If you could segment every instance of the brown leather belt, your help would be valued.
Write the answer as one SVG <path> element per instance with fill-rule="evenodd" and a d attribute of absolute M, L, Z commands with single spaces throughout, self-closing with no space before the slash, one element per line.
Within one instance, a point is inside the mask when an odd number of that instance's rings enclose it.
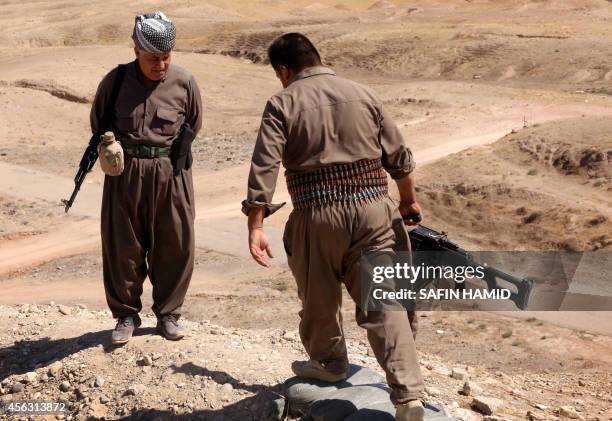
<path fill-rule="evenodd" d="M 171 151 L 171 147 L 159 147 L 143 145 L 127 145 L 123 147 L 125 154 L 131 156 L 141 158 L 145 158 L 150 159 L 162 157 L 168 157 Z"/>

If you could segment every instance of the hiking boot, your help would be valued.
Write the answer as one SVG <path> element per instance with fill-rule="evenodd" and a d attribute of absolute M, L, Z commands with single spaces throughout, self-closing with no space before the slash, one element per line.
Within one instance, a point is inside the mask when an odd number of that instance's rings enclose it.
<path fill-rule="evenodd" d="M 396 406 L 396 410 L 395 421 L 424 421 L 424 409 L 423 405 L 421 401 L 417 399 L 418 400 L 411 400 L 407 402 Z"/>
<path fill-rule="evenodd" d="M 178 320 L 180 316 L 170 314 L 158 318 L 157 327 L 158 332 L 164 337 L 169 340 L 178 340 L 182 339 L 185 335 L 184 328 L 178 324 Z"/>
<path fill-rule="evenodd" d="M 133 316 L 119 317 L 115 328 L 112 332 L 112 344 L 118 345 L 127 343 L 133 335 L 134 329 L 141 325 L 141 321 L 139 315 Z"/>
<path fill-rule="evenodd" d="M 299 377 L 321 380 L 327 382 L 333 383 L 345 380 L 347 377 L 347 372 L 339 373 L 333 373 L 325 369 L 325 368 L 322 364 L 315 360 L 311 360 L 307 361 L 297 361 L 293 362 L 291 368 L 295 375 Z"/>

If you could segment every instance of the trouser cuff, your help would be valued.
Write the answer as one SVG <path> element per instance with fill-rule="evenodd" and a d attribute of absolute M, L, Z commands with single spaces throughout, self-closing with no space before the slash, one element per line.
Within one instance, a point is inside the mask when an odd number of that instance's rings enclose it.
<path fill-rule="evenodd" d="M 390 398 L 392 403 L 396 405 L 404 404 L 412 400 L 422 400 L 422 392 L 420 391 L 411 392 L 396 390 L 398 389 L 393 388 L 391 394 Z"/>

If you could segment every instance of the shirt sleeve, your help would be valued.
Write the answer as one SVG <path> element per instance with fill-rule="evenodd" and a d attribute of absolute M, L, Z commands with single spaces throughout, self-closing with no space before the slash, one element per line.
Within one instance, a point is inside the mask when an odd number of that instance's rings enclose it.
<path fill-rule="evenodd" d="M 199 88 L 193 76 L 189 79 L 189 84 L 187 96 L 187 107 L 185 117 L 185 121 L 190 124 L 190 125 L 196 137 L 202 126 L 202 101 Z"/>
<path fill-rule="evenodd" d="M 99 127 L 102 122 L 103 115 L 109 99 L 111 89 L 116 76 L 116 69 L 106 75 L 99 84 L 93 101 L 90 116 L 90 124 L 93 135 L 98 131 Z"/>
<path fill-rule="evenodd" d="M 257 139 L 253 154 L 248 182 L 247 198 L 242 203 L 242 211 L 246 216 L 253 207 L 265 207 L 264 218 L 279 210 L 286 203 L 273 204 L 272 200 L 276 185 L 280 166 L 287 139 L 284 117 L 278 108 L 274 105 L 272 101 L 268 101 L 263 114 Z"/>
<path fill-rule="evenodd" d="M 403 137 L 399 129 L 387 111 L 380 105 L 380 123 L 379 140 L 382 150 L 382 164 L 385 170 L 390 174 L 393 179 L 399 179 L 411 173 L 414 169 L 416 164 L 411 151 L 406 145 Z"/>

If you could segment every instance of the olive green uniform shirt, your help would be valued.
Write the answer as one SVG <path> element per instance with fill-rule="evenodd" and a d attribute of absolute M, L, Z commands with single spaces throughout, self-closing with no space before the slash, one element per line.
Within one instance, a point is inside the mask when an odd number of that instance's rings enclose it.
<path fill-rule="evenodd" d="M 139 71 L 137 60 L 127 64 L 125 77 L 117 98 L 113 123 L 116 138 L 126 145 L 144 145 L 160 147 L 169 147 L 177 136 L 183 122 L 189 123 L 196 135 L 202 126 L 202 102 L 198 87 L 194 78 L 188 71 L 171 63 L 164 79 L 157 83 L 153 89 L 147 89 L 137 76 Z M 117 72 L 117 67 L 105 76 L 99 85 L 91 111 L 90 118 L 92 133 L 96 132 L 113 85 Z"/>
<path fill-rule="evenodd" d="M 246 215 L 252 207 L 266 207 L 266 217 L 284 205 L 271 203 L 281 162 L 289 174 L 303 172 L 334 164 L 350 163 L 366 159 L 381 159 L 384 169 L 395 179 L 403 178 L 416 167 L 412 154 L 398 128 L 383 108 L 382 102 L 370 88 L 337 76 L 332 69 L 321 66 L 304 69 L 287 88 L 270 98 L 265 108 L 253 154 L 248 184 L 247 199 L 241 204 Z"/>

